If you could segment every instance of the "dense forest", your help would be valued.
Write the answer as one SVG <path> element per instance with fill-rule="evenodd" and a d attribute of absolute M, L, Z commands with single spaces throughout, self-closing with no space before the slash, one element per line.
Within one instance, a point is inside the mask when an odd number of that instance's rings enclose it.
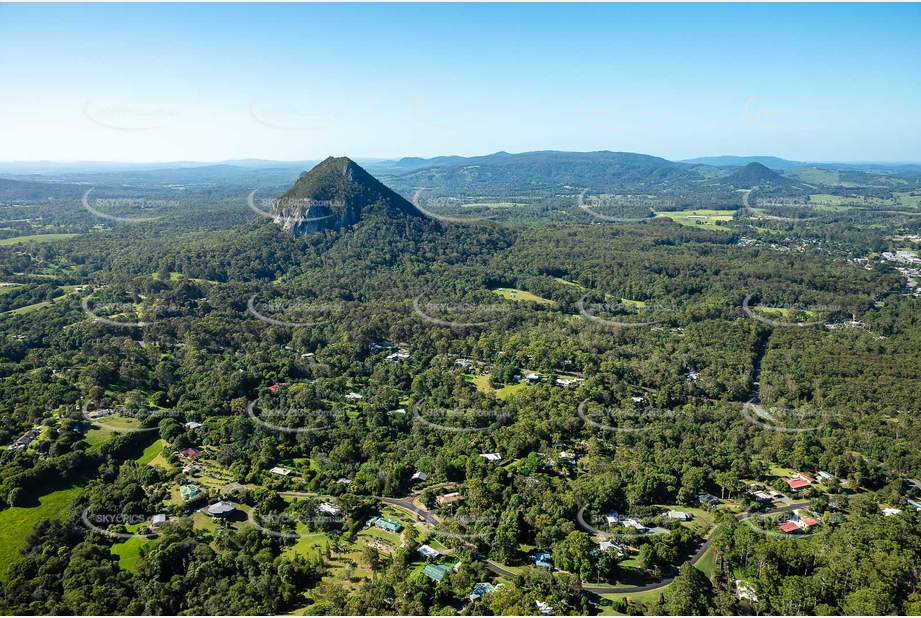
<path fill-rule="evenodd" d="M 921 424 L 921 314 L 911 275 L 887 253 L 917 249 L 921 215 L 872 203 L 823 210 L 805 199 L 817 190 L 764 168 L 725 169 L 709 181 L 689 165 L 610 152 L 573 171 L 547 157 L 415 167 L 383 178 L 408 200 L 396 203 L 354 167 L 346 181 L 308 175 L 295 185 L 296 198 L 348 199 L 357 216 L 325 229 L 296 236 L 246 205 L 250 186 L 197 186 L 178 194 L 165 187 L 107 185 L 46 197 L 32 186 L 9 185 L 1 207 L 9 238 L 54 233 L 74 236 L 0 247 L 0 445 L 0 523 L 29 520 L 19 514 L 44 512 L 47 496 L 68 491 L 69 504 L 3 536 L 9 562 L 0 578 L 0 612 L 24 614 L 277 614 L 299 610 L 312 615 L 532 615 L 550 606 L 556 614 L 918 614 L 921 519 L 910 502 L 921 497 Z M 795 536 L 777 533 L 794 506 L 812 513 L 820 532 Z M 647 533 L 627 537 L 598 523 L 612 510 L 642 523 Z M 427 204 L 450 221 L 409 212 L 409 200 L 420 190 L 457 200 Z M 273 171 L 261 194 L 278 197 L 294 182 Z M 401 520 L 399 536 L 370 524 L 378 515 Z M 234 502 L 235 517 L 206 517 L 211 506 Z M 793 493 L 789 477 L 829 475 Z M 613 218 L 642 214 L 644 220 L 624 223 L 591 216 L 580 204 Z M 766 200 L 756 210 L 744 208 L 741 187 Z M 782 492 L 791 501 L 765 504 L 754 491 Z M 464 174 L 464 166 L 484 163 L 489 181 Z M 155 530 L 135 524 L 161 514 L 170 518 Z M 695 525 L 676 523 L 669 511 L 692 512 Z M 662 584 L 636 601 L 629 588 Z M 552 554 L 551 568 L 536 565 L 535 552 Z M 598 547 L 604 538 L 619 543 L 621 554 Z M 437 548 L 440 560 L 419 557 L 422 547 Z M 546 181 L 521 193 L 527 176 Z M 470 598 L 481 582 L 495 589 Z"/>

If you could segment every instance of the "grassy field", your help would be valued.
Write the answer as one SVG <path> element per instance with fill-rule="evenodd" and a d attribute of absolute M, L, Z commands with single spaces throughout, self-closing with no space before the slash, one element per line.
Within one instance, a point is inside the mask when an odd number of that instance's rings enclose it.
<path fill-rule="evenodd" d="M 119 557 L 119 567 L 123 570 L 130 571 L 135 569 L 140 559 L 140 553 L 141 547 L 152 541 L 139 537 L 135 537 L 112 546 L 111 551 Z"/>
<path fill-rule="evenodd" d="M 163 447 L 167 445 L 166 441 L 161 439 L 157 439 L 145 449 L 140 457 L 136 459 L 136 463 L 143 465 L 151 464 L 157 457 L 159 457 Z"/>
<path fill-rule="evenodd" d="M 501 296 L 507 300 L 520 301 L 528 301 L 546 304 L 554 304 L 554 301 L 540 297 L 529 292 L 511 288 L 500 288 L 492 291 Z"/>
<path fill-rule="evenodd" d="M 706 227 L 716 229 L 724 229 L 728 231 L 728 227 L 717 225 L 717 221 L 721 221 L 726 222 L 731 220 L 736 212 L 735 210 L 722 210 L 698 209 L 687 211 L 672 211 L 656 213 L 656 218 L 669 218 L 682 225 Z"/>
<path fill-rule="evenodd" d="M 495 203 L 468 203 L 461 206 L 463 208 L 472 208 L 476 207 L 489 208 L 505 208 L 520 207 L 528 205 L 523 203 L 500 202 Z"/>
<path fill-rule="evenodd" d="M 24 314 L 39 310 L 51 305 L 51 301 L 44 301 L 37 303 L 6 312 L 8 314 Z"/>
<path fill-rule="evenodd" d="M 82 492 L 82 487 L 68 487 L 70 488 L 56 490 L 39 497 L 37 505 L 29 507 L 13 507 L 0 511 L 0 580 L 5 580 L 8 567 L 20 559 L 19 550 L 26 537 L 38 521 L 48 518 L 61 518 L 67 515 L 74 500 Z"/>
<path fill-rule="evenodd" d="M 0 240 L 0 246 L 12 245 L 27 242 L 48 242 L 67 239 L 78 235 L 79 234 L 66 233 L 64 234 L 47 234 L 24 236 Z"/>

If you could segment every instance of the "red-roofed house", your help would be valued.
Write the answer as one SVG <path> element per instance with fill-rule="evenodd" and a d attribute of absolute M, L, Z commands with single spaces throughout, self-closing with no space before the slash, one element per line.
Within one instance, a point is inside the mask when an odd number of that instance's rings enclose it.
<path fill-rule="evenodd" d="M 799 473 L 795 476 L 802 480 L 806 481 L 807 483 L 812 484 L 816 482 L 815 479 L 808 475 L 803 473 Z"/>
<path fill-rule="evenodd" d="M 286 385 L 286 383 L 280 383 L 276 382 L 271 385 L 268 389 L 272 394 L 277 394 L 278 391 L 280 387 Z"/>
<path fill-rule="evenodd" d="M 800 490 L 810 486 L 810 482 L 800 479 L 794 479 L 782 478 L 787 483 L 791 490 Z"/>
<path fill-rule="evenodd" d="M 818 524 L 818 521 L 810 517 L 801 517 L 799 521 L 803 524 L 804 528 L 805 529 Z"/>
<path fill-rule="evenodd" d="M 778 525 L 778 528 L 783 532 L 788 534 L 793 533 L 799 532 L 800 530 L 799 526 L 795 522 L 791 521 L 787 521 Z"/>

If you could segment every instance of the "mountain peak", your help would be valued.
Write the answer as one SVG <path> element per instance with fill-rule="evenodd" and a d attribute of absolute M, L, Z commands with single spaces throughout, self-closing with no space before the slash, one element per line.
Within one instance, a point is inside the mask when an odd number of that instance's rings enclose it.
<path fill-rule="evenodd" d="M 272 208 L 273 220 L 297 236 L 327 229 L 336 229 L 356 223 L 368 214 L 378 214 L 391 217 L 420 215 L 412 204 L 384 185 L 359 165 L 347 157 L 329 157 L 300 176 L 293 186 L 276 200 Z"/>
<path fill-rule="evenodd" d="M 788 180 L 781 175 L 762 164 L 757 162 L 751 162 L 740 169 L 732 173 L 726 180 L 727 183 L 737 186 L 748 186 L 769 183 L 783 183 Z"/>

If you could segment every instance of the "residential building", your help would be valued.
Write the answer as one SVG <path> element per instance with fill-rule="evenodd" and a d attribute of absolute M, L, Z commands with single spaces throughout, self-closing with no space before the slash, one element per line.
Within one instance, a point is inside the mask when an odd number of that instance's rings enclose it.
<path fill-rule="evenodd" d="M 428 476 L 425 472 L 418 471 L 411 476 L 411 481 L 416 482 L 424 482 L 428 480 Z"/>
<path fill-rule="evenodd" d="M 537 567 L 552 567 L 552 558 L 551 554 L 543 552 L 538 552 L 532 559 Z"/>
<path fill-rule="evenodd" d="M 235 505 L 231 502 L 223 500 L 211 505 L 207 509 L 207 513 L 214 518 L 222 519 L 227 517 L 236 510 Z"/>
<path fill-rule="evenodd" d="M 439 557 L 441 553 L 427 545 L 423 545 L 418 548 L 417 552 L 421 554 L 425 558 L 428 560 L 433 560 Z"/>
<path fill-rule="evenodd" d="M 269 470 L 270 473 L 283 476 L 287 476 L 291 474 L 292 470 L 282 467 L 276 466 Z"/>
<path fill-rule="evenodd" d="M 440 507 L 465 499 L 459 492 L 455 492 L 447 494 L 441 495 L 436 497 L 436 504 Z"/>
<path fill-rule="evenodd" d="M 180 492 L 181 498 L 185 501 L 189 501 L 194 500 L 202 496 L 201 489 L 194 485 L 190 484 L 188 485 L 184 485 L 180 487 Z"/>
<path fill-rule="evenodd" d="M 668 518 L 680 521 L 688 521 L 691 516 L 686 512 L 675 510 L 670 510 L 666 513 Z"/>
<path fill-rule="evenodd" d="M 500 453 L 485 453 L 478 455 L 492 462 L 496 463 L 501 462 L 502 459 Z"/>
<path fill-rule="evenodd" d="M 152 527 L 156 529 L 162 525 L 167 522 L 167 514 L 158 514 L 153 516 L 152 521 Z"/>
<path fill-rule="evenodd" d="M 498 588 L 487 582 L 482 582 L 480 583 L 476 583 L 470 593 L 468 593 L 467 598 L 471 601 L 476 601 L 478 600 L 487 594 L 492 592 Z"/>
<path fill-rule="evenodd" d="M 423 574 L 433 581 L 439 582 L 452 571 L 449 567 L 443 565 L 431 564 L 425 567 Z"/>
<path fill-rule="evenodd" d="M 333 516 L 337 516 L 341 515 L 341 507 L 338 506 L 329 502 L 323 502 L 317 506 L 317 512 L 325 513 L 325 514 Z"/>

